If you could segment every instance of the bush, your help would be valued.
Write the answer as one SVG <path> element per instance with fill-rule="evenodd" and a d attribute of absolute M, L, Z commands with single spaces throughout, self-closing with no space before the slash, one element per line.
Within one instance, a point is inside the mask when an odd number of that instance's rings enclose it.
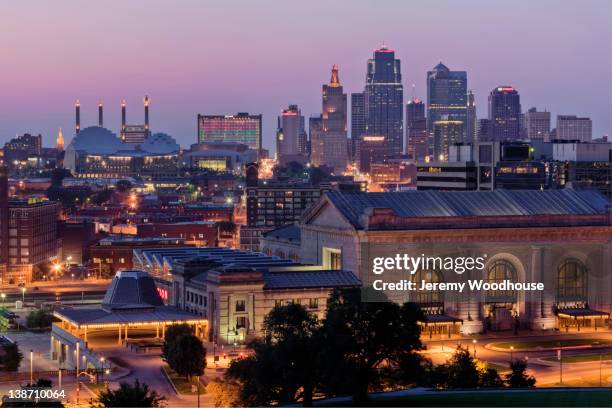
<path fill-rule="evenodd" d="M 52 315 L 48 313 L 43 310 L 39 309 L 31 312 L 26 319 L 26 326 L 31 329 L 34 328 L 43 328 L 50 327 L 52 323 L 53 319 Z"/>
<path fill-rule="evenodd" d="M 98 406 L 111 408 L 112 407 L 160 407 L 165 399 L 165 397 L 161 396 L 154 390 L 150 390 L 148 384 L 140 383 L 138 379 L 133 384 L 125 383 L 120 383 L 120 387 L 116 390 L 107 389 L 100 392 L 98 399 Z"/>
<path fill-rule="evenodd" d="M 527 363 L 526 360 L 521 359 L 511 362 L 510 367 L 512 372 L 506 375 L 506 382 L 509 387 L 514 388 L 520 388 L 535 387 L 536 379 L 532 376 L 527 375 L 526 371 L 527 367 Z"/>
<path fill-rule="evenodd" d="M 19 349 L 17 343 L 10 343 L 2 345 L 3 354 L 0 358 L 0 366 L 2 367 L 2 371 L 7 371 L 16 372 L 19 368 L 20 364 L 23 359 L 23 355 Z"/>

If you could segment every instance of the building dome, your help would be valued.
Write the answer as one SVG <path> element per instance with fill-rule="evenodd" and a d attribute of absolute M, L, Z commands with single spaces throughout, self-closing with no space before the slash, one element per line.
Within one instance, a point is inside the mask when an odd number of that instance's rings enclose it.
<path fill-rule="evenodd" d="M 101 154 L 111 154 L 119 150 L 125 150 L 126 146 L 116 135 L 108 129 L 97 126 L 91 126 L 80 131 L 72 140 L 70 146 L 74 151 L 84 151 L 88 153 Z"/>
<path fill-rule="evenodd" d="M 165 305 L 156 288 L 154 280 L 148 273 L 141 271 L 119 271 L 115 276 L 109 286 L 102 302 L 102 308 L 108 311 L 144 309 L 154 308 Z"/>
<path fill-rule="evenodd" d="M 179 151 L 180 147 L 178 143 L 169 135 L 165 133 L 154 133 L 147 138 L 141 146 L 142 150 L 150 153 L 159 154 L 174 153 Z"/>

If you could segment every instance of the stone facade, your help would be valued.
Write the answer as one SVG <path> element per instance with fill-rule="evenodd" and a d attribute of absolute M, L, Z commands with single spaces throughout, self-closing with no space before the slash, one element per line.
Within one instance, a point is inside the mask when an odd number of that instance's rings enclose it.
<path fill-rule="evenodd" d="M 462 292 L 448 291 L 423 294 L 413 291 L 401 291 L 385 292 L 394 301 L 413 301 L 422 305 L 428 313 L 462 319 L 461 332 L 465 334 L 516 328 L 535 329 L 567 328 L 610 324 L 605 315 L 612 312 L 612 229 L 608 214 L 543 216 L 531 215 L 508 217 L 447 217 L 419 217 L 413 220 L 397 216 L 389 209 L 370 209 L 360 216 L 358 225 L 348 219 L 332 200 L 325 196 L 318 204 L 309 210 L 296 228 L 300 228 L 299 257 L 301 262 L 322 265 L 329 263 L 329 253 L 340 254 L 342 270 L 351 270 L 367 288 L 377 279 L 388 281 L 421 279 L 424 275 L 393 272 L 377 275 L 372 273 L 374 259 L 380 257 L 394 257 L 398 254 L 421 255 L 439 257 L 484 257 L 484 268 L 459 274 L 454 271 L 426 271 L 429 279 L 442 282 L 465 282 L 470 279 L 492 282 L 506 278 L 515 282 L 540 282 L 544 284 L 544 291 L 520 291 L 497 294 L 491 292 L 466 290 Z M 603 312 L 600 319 L 581 321 L 562 320 L 557 316 L 559 309 L 579 310 Z M 261 242 L 261 252 L 288 253 L 295 250 L 295 241 L 291 245 L 270 235 Z"/>

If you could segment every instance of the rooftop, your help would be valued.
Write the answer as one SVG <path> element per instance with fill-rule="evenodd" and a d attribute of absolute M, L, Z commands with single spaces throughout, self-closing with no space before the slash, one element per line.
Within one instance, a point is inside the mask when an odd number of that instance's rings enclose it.
<path fill-rule="evenodd" d="M 527 191 L 496 190 L 492 191 L 415 191 L 380 193 L 365 193 L 332 191 L 327 193 L 326 197 L 345 217 L 355 228 L 362 228 L 361 217 L 370 213 L 372 209 L 390 209 L 395 216 L 403 218 L 430 218 L 475 217 L 560 216 L 593 216 L 610 214 L 610 201 L 597 191 L 564 189 L 563 190 Z"/>
<path fill-rule="evenodd" d="M 361 282 L 351 271 L 335 270 L 320 270 L 318 271 L 299 271 L 277 272 L 271 272 L 263 274 L 264 282 L 264 289 L 281 289 L 304 288 L 323 288 L 346 287 L 361 287 Z"/>

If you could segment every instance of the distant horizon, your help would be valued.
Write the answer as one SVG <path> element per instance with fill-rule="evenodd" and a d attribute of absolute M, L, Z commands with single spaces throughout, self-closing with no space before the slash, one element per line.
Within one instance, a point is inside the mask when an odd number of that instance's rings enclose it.
<path fill-rule="evenodd" d="M 81 128 L 97 125 L 97 105 L 101 99 L 104 104 L 104 125 L 116 134 L 120 129 L 120 100 L 127 101 L 127 124 L 141 124 L 144 120 L 142 97 L 149 95 L 151 131 L 171 134 L 183 148 L 197 142 L 196 115 L 231 115 L 240 112 L 263 115 L 263 147 L 274 151 L 276 118 L 289 104 L 297 104 L 306 118 L 320 114 L 321 107 L 321 86 L 329 81 L 332 64 L 338 64 L 340 81 L 348 95 L 364 90 L 367 59 L 384 43 L 401 60 L 405 104 L 414 96 L 426 102 L 425 74 L 441 61 L 451 69 L 468 71 L 468 89 L 474 90 L 479 119 L 487 117 L 487 96 L 496 86 L 509 85 L 519 90 L 523 112 L 532 107 L 552 112 L 551 129 L 557 115 L 587 116 L 593 120 L 593 139 L 612 132 L 612 2 L 592 0 L 577 4 L 554 1 L 519 1 L 508 7 L 480 0 L 437 4 L 391 0 L 379 2 L 337 0 L 332 3 L 314 2 L 295 4 L 272 0 L 254 3 L 184 1 L 179 4 L 137 0 L 124 3 L 92 4 L 83 10 L 75 0 L 32 6 L 16 3 L 4 4 L 0 23 L 11 36 L 0 41 L 0 52 L 5 64 L 0 81 L 0 143 L 23 133 L 42 134 L 44 146 L 53 146 L 60 126 L 67 145 L 74 135 L 74 102 L 78 99 L 81 105 Z"/>

